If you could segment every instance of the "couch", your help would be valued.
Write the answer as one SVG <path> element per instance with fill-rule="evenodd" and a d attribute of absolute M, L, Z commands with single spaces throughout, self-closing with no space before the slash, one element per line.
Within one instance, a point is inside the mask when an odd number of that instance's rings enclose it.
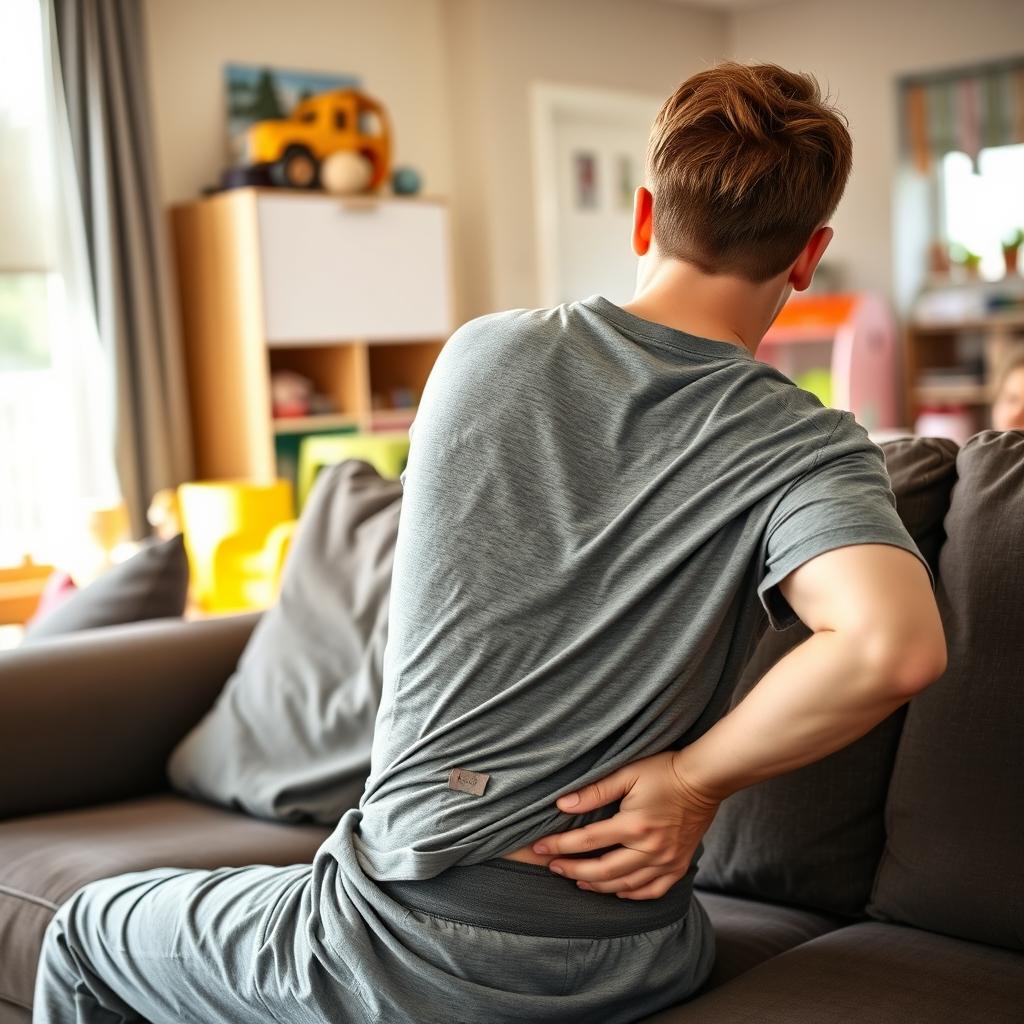
<path fill-rule="evenodd" d="M 995 1024 L 1024 1021 L 1024 533 L 1024 432 L 983 431 L 962 447 L 934 439 L 904 439 L 883 444 L 900 514 L 937 574 L 937 596 L 946 629 L 951 661 L 943 677 L 856 743 L 817 763 L 738 793 L 724 803 L 706 838 L 696 889 L 714 925 L 717 953 L 714 971 L 698 994 L 650 1019 L 647 1024 L 799 1024 L 816 1022 Z M 98 877 L 157 866 L 205 867 L 308 862 L 327 834 L 325 827 L 267 822 L 170 793 L 164 771 L 170 751 L 212 705 L 239 658 L 258 613 L 194 621 L 158 621 L 93 630 L 0 655 L 0 1024 L 29 1021 L 34 974 L 43 931 L 56 908 L 80 886 Z M 800 623 L 785 631 L 765 631 L 730 700 L 738 701 L 769 665 L 808 634 Z"/>

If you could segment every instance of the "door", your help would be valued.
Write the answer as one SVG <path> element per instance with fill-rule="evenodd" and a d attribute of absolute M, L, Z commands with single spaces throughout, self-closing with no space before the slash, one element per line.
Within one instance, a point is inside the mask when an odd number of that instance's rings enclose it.
<path fill-rule="evenodd" d="M 633 296 L 637 261 L 630 244 L 634 190 L 643 182 L 644 159 L 650 128 L 661 102 L 657 98 L 594 90 L 573 90 L 550 86 L 541 87 L 535 99 L 536 181 L 538 207 L 539 262 L 543 303 L 550 306 L 598 293 L 619 304 Z"/>

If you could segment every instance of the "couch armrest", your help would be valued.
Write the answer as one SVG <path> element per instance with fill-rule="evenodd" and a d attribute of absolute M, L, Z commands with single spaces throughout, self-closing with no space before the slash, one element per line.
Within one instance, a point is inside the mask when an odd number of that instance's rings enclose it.
<path fill-rule="evenodd" d="M 166 788 L 165 763 L 172 748 L 212 705 L 235 666 L 260 613 L 251 613 L 199 620 L 158 620 L 84 631 L 0 654 L 0 819 L 129 798 Z"/>

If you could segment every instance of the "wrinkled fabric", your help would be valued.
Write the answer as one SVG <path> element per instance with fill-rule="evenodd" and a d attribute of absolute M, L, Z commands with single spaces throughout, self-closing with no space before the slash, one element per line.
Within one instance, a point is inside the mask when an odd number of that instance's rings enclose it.
<path fill-rule="evenodd" d="M 634 316 L 599 296 L 547 310 L 512 310 L 471 321 L 448 340 L 431 372 L 412 429 L 394 563 L 382 697 L 368 783 L 358 809 L 350 811 L 364 871 L 378 880 L 428 878 L 456 864 L 479 862 L 609 813 L 570 816 L 555 809 L 555 799 L 634 760 L 693 741 L 720 717 L 767 616 L 776 630 L 797 621 L 776 586 L 794 568 L 826 550 L 857 543 L 889 543 L 913 553 L 934 578 L 898 515 L 881 451 L 849 412 L 832 409 L 736 344 L 693 336 Z M 488 776 L 482 795 L 448 788 L 454 769 Z"/>

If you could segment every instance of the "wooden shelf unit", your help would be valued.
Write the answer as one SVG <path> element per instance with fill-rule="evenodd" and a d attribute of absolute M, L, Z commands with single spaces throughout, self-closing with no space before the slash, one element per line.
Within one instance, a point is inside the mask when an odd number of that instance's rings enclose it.
<path fill-rule="evenodd" d="M 989 407 L 994 397 L 992 390 L 999 367 L 1014 353 L 1024 350 L 1024 312 L 1004 312 L 985 317 L 941 322 L 911 322 L 907 328 L 905 339 L 908 422 L 913 423 L 925 405 L 963 405 L 971 408 L 977 418 L 977 429 L 984 429 L 990 425 Z M 984 379 L 977 382 L 920 383 L 920 375 L 929 369 L 952 368 L 962 364 L 963 338 L 971 336 L 980 340 L 980 349 L 984 365 Z"/>
<path fill-rule="evenodd" d="M 417 197 L 360 197 L 358 202 L 321 193 L 249 188 L 229 191 L 173 208 L 172 216 L 197 478 L 270 480 L 288 471 L 279 459 L 280 443 L 297 444 L 301 435 L 326 431 L 404 429 L 415 415 L 415 406 L 388 407 L 388 397 L 395 388 L 419 394 L 452 328 L 453 304 L 451 250 L 447 206 L 442 200 Z M 271 374 L 278 370 L 294 371 L 313 381 L 316 391 L 332 399 L 333 411 L 298 417 L 273 417 L 271 403 Z"/>

